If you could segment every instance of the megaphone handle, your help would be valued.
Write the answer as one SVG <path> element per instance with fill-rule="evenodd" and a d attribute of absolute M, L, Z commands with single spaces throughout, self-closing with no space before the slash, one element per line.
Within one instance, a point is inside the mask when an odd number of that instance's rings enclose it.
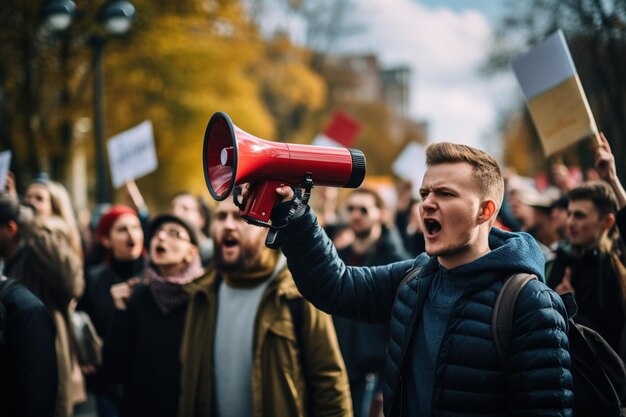
<path fill-rule="evenodd" d="M 276 188 L 277 188 L 286 184 L 284 182 L 274 181 L 268 181 L 252 184 L 248 190 L 248 194 L 246 198 L 246 203 L 245 207 L 241 212 L 242 216 L 254 219 L 264 223 L 269 223 L 271 212 L 280 197 L 276 193 Z"/>

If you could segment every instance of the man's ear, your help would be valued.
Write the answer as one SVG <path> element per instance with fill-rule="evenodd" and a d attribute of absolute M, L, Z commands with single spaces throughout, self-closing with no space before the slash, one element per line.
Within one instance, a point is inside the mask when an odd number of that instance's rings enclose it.
<path fill-rule="evenodd" d="M 9 220 L 6 225 L 6 229 L 7 229 L 9 235 L 12 238 L 16 236 L 18 232 L 18 226 L 16 222 L 12 220 Z"/>
<path fill-rule="evenodd" d="M 481 208 L 477 219 L 479 224 L 482 224 L 491 220 L 494 216 L 496 212 L 497 207 L 495 202 L 491 199 L 487 199 L 481 203 Z"/>
<path fill-rule="evenodd" d="M 609 213 L 604 217 L 603 222 L 604 229 L 605 231 L 608 230 L 614 225 L 616 218 L 614 213 Z"/>

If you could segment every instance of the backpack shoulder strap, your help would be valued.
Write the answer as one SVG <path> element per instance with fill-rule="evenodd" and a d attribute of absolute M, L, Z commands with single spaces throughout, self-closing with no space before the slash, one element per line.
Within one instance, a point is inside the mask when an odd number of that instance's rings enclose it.
<path fill-rule="evenodd" d="M 509 356 L 512 339 L 512 333 L 514 310 L 517 299 L 523 288 L 528 282 L 538 278 L 534 275 L 525 273 L 517 273 L 510 276 L 503 285 L 497 296 L 492 317 L 492 336 L 498 357 L 504 367 Z"/>
<path fill-rule="evenodd" d="M 396 299 L 400 289 L 403 285 L 411 280 L 415 277 L 421 272 L 422 268 L 421 266 L 416 266 L 418 267 L 413 267 L 408 270 L 404 275 L 401 281 L 396 290 Z"/>

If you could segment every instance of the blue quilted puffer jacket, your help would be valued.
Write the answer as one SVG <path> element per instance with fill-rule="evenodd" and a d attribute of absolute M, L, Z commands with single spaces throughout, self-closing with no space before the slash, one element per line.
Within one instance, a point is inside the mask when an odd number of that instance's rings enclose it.
<path fill-rule="evenodd" d="M 511 353 L 505 370 L 500 363 L 491 337 L 491 321 L 495 299 L 505 279 L 515 272 L 533 273 L 543 280 L 543 257 L 532 237 L 522 233 L 513 234 L 493 229 L 490 238 L 491 253 L 447 272 L 472 275 L 472 284 L 453 308 L 441 344 L 437 360 L 432 402 L 432 415 L 449 417 L 494 416 L 572 416 L 573 395 L 568 348 L 566 312 L 559 296 L 538 280 L 532 281 L 524 287 L 515 307 Z M 410 407 L 405 394 L 411 341 L 433 278 L 439 267 L 437 259 L 422 255 L 416 259 L 377 267 L 348 267 L 338 258 L 335 248 L 318 224 L 312 211 L 308 210 L 306 214 L 290 224 L 283 238 L 282 250 L 287 258 L 289 267 L 301 293 L 316 306 L 327 313 L 390 326 L 391 336 L 387 350 L 384 396 L 385 416 L 405 416 Z M 418 276 L 400 285 L 406 272 L 416 267 L 422 268 Z"/>

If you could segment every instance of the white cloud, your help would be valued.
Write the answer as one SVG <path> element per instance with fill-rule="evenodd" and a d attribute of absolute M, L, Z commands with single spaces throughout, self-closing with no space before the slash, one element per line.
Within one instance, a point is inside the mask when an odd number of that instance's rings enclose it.
<path fill-rule="evenodd" d="M 370 0 L 354 2 L 356 18 L 363 22 L 365 29 L 356 36 L 345 40 L 340 47 L 343 51 L 376 53 L 384 65 L 407 65 L 412 68 L 412 75 L 410 112 L 413 117 L 426 120 L 429 124 L 429 135 L 432 142 L 448 140 L 480 147 L 492 151 L 497 150 L 493 137 L 498 109 L 509 107 L 516 88 L 512 74 L 505 74 L 495 78 L 484 78 L 478 72 L 488 53 L 493 32 L 489 22 L 484 15 L 477 11 L 469 10 L 457 12 L 445 7 L 428 8 L 410 0 Z"/>
<path fill-rule="evenodd" d="M 484 14 L 477 10 L 455 11 L 445 6 L 427 7 L 414 0 L 352 0 L 353 10 L 351 20 L 360 23 L 362 30 L 353 36 L 345 38 L 334 48 L 336 52 L 362 53 L 376 53 L 384 66 L 407 65 L 412 69 L 410 108 L 411 117 L 421 120 L 426 120 L 429 125 L 429 141 L 434 142 L 448 140 L 479 147 L 498 155 L 501 147 L 495 136 L 495 124 L 499 110 L 509 108 L 519 99 L 518 89 L 511 71 L 492 78 L 485 78 L 478 73 L 489 51 L 493 29 Z M 264 17 L 264 28 L 281 27 L 289 31 L 296 40 L 302 40 L 303 24 L 297 19 L 287 18 L 275 10 Z"/>

